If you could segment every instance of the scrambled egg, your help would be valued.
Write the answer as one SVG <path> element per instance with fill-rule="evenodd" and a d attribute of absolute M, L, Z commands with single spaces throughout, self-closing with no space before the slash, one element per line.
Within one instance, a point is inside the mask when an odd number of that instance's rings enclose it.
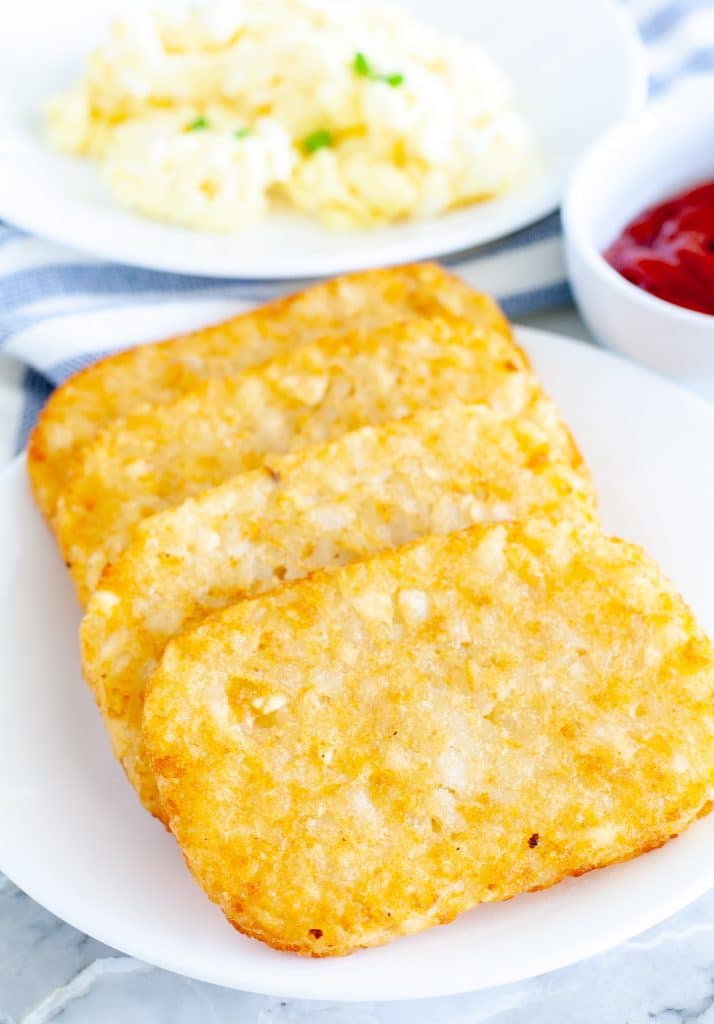
<path fill-rule="evenodd" d="M 488 57 L 475 46 L 440 36 L 394 6 L 343 0 L 234 0 L 181 11 L 136 13 L 114 23 L 106 44 L 91 54 L 82 82 L 49 102 L 48 136 L 59 150 L 98 159 L 109 187 L 120 202 L 151 216 L 202 230 L 232 232 L 258 220 L 270 209 L 292 207 L 335 227 L 357 227 L 436 215 L 448 209 L 498 195 L 513 185 L 529 162 L 530 142 L 527 127 L 514 106 L 510 83 Z"/>

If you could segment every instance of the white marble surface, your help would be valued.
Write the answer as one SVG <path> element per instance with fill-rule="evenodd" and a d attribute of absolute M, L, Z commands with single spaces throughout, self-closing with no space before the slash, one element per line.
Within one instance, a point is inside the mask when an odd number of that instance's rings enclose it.
<path fill-rule="evenodd" d="M 343 1004 L 294 1001 L 239 993 L 187 980 L 119 955 L 60 922 L 8 883 L 0 886 L 0 1024 L 44 1024 L 61 1020 L 63 1024 L 210 1024 L 474 1024 L 710 1024 L 714 1021 L 714 892 L 659 927 L 606 954 L 528 982 L 476 994 L 417 1002 Z"/>
<path fill-rule="evenodd" d="M 292 1001 L 235 992 L 192 981 L 155 969 L 117 953 L 59 921 L 0 875 L 0 1024 L 127 1024 L 336 1024 L 663 1024 L 714 1024 L 714 891 L 660 926 L 605 954 L 566 969 L 519 984 L 470 995 L 417 1002 L 342 1004 Z M 526 318 L 529 324 L 585 338 L 587 334 L 572 309 Z M 52 871 L 52 857 L 47 851 L 47 868 Z"/>

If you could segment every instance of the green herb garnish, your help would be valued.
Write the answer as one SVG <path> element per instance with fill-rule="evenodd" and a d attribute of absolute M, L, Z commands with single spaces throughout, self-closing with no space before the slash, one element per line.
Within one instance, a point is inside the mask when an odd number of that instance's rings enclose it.
<path fill-rule="evenodd" d="M 252 130 L 248 127 L 244 127 L 236 130 L 233 133 L 234 138 L 239 139 L 243 139 L 252 134 Z"/>
<path fill-rule="evenodd" d="M 374 73 L 366 57 L 363 53 L 358 51 L 355 54 L 353 62 L 353 69 L 355 73 L 363 77 L 371 78 Z"/>
<path fill-rule="evenodd" d="M 302 146 L 306 153 L 311 154 L 322 148 L 331 147 L 333 144 L 333 136 L 329 131 L 322 129 L 314 132 L 304 138 L 302 142 Z"/>
<path fill-rule="evenodd" d="M 363 52 L 359 51 L 355 53 L 352 64 L 353 71 L 359 76 L 367 78 L 372 81 L 382 82 L 392 87 L 397 87 L 404 83 L 405 77 L 403 73 L 399 72 L 395 72 L 387 74 L 381 74 L 374 69 Z"/>
<path fill-rule="evenodd" d="M 200 130 L 204 130 L 209 128 L 209 121 L 203 116 L 199 116 L 192 122 L 186 126 L 185 131 L 190 132 Z"/>

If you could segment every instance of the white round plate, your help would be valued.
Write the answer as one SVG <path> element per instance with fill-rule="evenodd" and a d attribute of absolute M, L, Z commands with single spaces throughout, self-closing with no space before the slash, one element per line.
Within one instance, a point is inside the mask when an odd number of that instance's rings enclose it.
<path fill-rule="evenodd" d="M 556 208 L 567 177 L 577 158 L 601 132 L 644 103 L 646 78 L 640 45 L 630 21 L 616 0 L 537 0 L 439 0 L 400 0 L 402 5 L 437 27 L 480 42 L 514 80 L 520 101 L 537 139 L 541 169 L 525 186 L 503 198 L 424 221 L 361 232 L 335 232 L 299 215 L 278 214 L 234 237 L 204 234 L 156 222 L 124 210 L 111 198 L 92 163 L 54 153 L 43 138 L 41 111 L 45 98 L 76 80 L 91 46 L 102 38 L 110 13 L 119 7 L 119 0 L 25 0 L 14 6 L 11 28 L 0 36 L 0 119 L 0 217 L 36 234 L 128 264 L 193 274 L 261 279 L 329 274 L 437 255 L 484 243 L 527 225 Z M 122 6 L 146 4 L 149 0 L 125 0 Z"/>
<path fill-rule="evenodd" d="M 80 613 L 58 551 L 31 499 L 22 458 L 0 478 L 0 648 L 3 658 L 0 722 L 0 870 L 53 913 L 113 947 L 170 970 L 226 986 L 291 997 L 369 1000 L 434 996 L 501 984 L 555 969 L 605 949 L 663 919 L 714 885 L 714 815 L 697 822 L 683 836 L 636 860 L 564 882 L 550 890 L 475 909 L 448 925 L 346 958 L 312 961 L 276 951 L 237 933 L 195 885 L 171 836 L 142 809 L 114 757 L 89 691 L 81 679 L 77 635 Z M 709 631 L 714 634 L 714 582 L 709 555 L 714 539 L 714 407 L 658 377 L 599 349 L 525 328 L 518 333 L 546 387 L 568 420 L 594 474 L 606 528 L 645 545 L 663 564 Z M 91 316 L 91 333 L 101 341 L 113 337 L 113 313 Z M 133 311 L 137 328 L 147 316 L 145 308 Z"/>

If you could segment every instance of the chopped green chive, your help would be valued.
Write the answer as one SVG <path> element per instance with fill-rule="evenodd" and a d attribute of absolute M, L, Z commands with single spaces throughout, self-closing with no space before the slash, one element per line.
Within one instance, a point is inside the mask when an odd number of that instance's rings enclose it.
<path fill-rule="evenodd" d="M 373 72 L 367 59 L 362 52 L 356 52 L 353 61 L 353 69 L 355 73 L 363 77 L 372 77 Z"/>
<path fill-rule="evenodd" d="M 207 119 L 203 116 L 198 116 L 194 121 L 187 125 L 185 130 L 188 132 L 207 129 L 209 127 L 209 123 Z"/>
<path fill-rule="evenodd" d="M 388 74 L 381 74 L 375 71 L 363 52 L 359 51 L 355 53 L 352 64 L 353 71 L 359 76 L 367 78 L 372 81 L 382 82 L 392 87 L 397 87 L 404 83 L 405 78 L 404 74 L 400 72 L 396 72 Z"/>
<path fill-rule="evenodd" d="M 328 130 L 317 130 L 303 139 L 302 146 L 306 153 L 311 154 L 322 148 L 333 146 L 333 136 Z"/>
<path fill-rule="evenodd" d="M 246 127 L 236 129 L 233 133 L 234 138 L 239 139 L 243 139 L 252 134 L 251 128 Z"/>

